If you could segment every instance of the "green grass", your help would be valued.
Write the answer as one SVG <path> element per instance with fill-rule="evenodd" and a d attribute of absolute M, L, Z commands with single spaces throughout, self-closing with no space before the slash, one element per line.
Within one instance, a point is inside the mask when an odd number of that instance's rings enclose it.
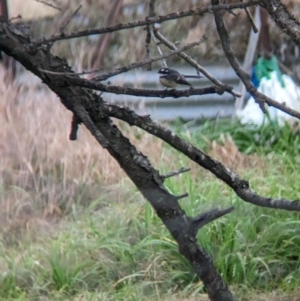
<path fill-rule="evenodd" d="M 202 283 L 195 276 L 187 260 L 180 255 L 177 246 L 151 208 L 142 198 L 136 190 L 130 191 L 125 190 L 121 200 L 115 200 L 112 195 L 106 192 L 88 202 L 84 202 L 84 190 L 80 189 L 77 199 L 59 224 L 55 224 L 50 232 L 33 235 L 24 233 L 8 241 L 3 239 L 0 248 L 0 300 L 164 300 L 168 295 L 178 293 L 182 296 L 192 296 L 203 292 Z M 237 292 L 241 290 L 245 292 L 258 291 L 267 293 L 275 290 L 291 292 L 300 286 L 300 214 L 292 212 L 257 207 L 242 201 L 224 184 L 200 168 L 193 166 L 193 172 L 183 174 L 165 181 L 168 190 L 177 195 L 188 192 L 189 197 L 180 201 L 185 211 L 192 216 L 217 206 L 224 208 L 232 205 L 236 208 L 232 213 L 204 227 L 199 233 L 199 242 L 213 258 L 218 270 L 226 282 Z M 220 121 L 219 123 L 207 122 L 189 136 L 193 143 L 208 151 L 210 147 L 209 141 L 219 140 L 221 134 L 231 134 L 238 148 L 247 154 L 257 153 L 266 166 L 262 172 L 248 168 L 242 169 L 242 176 L 250 181 L 252 188 L 262 195 L 292 199 L 298 199 L 300 195 L 300 176 L 297 166 L 299 159 L 299 136 L 287 126 L 281 129 L 273 125 L 254 129 L 231 123 Z M 178 166 L 189 166 L 189 161 L 166 146 L 163 151 L 163 155 L 171 156 Z M 163 173 L 169 171 L 167 164 L 162 164 L 159 169 Z M 86 183 L 81 183 L 79 187 L 85 187 Z"/>
<path fill-rule="evenodd" d="M 287 123 L 281 128 L 275 120 L 270 123 L 268 123 L 266 119 L 264 124 L 260 126 L 254 125 L 244 125 L 237 121 L 233 121 L 225 119 L 221 120 L 204 122 L 193 134 L 193 140 L 199 147 L 204 148 L 210 147 L 204 139 L 202 138 L 205 137 L 210 140 L 215 140 L 220 141 L 220 137 L 223 135 L 230 134 L 240 151 L 246 154 L 257 153 L 262 155 L 266 155 L 273 152 L 283 155 L 285 152 L 289 156 L 300 154 L 300 135 L 299 128 L 295 126 L 293 127 Z M 182 126 L 178 123 L 177 129 Z"/>

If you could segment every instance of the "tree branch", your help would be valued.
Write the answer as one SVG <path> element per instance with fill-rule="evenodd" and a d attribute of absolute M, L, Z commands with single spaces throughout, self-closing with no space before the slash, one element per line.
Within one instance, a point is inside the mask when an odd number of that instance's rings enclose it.
<path fill-rule="evenodd" d="M 182 90 L 174 90 L 176 89 L 168 90 L 159 90 L 141 89 L 137 89 L 126 87 L 115 86 L 109 85 L 105 85 L 101 83 L 95 83 L 83 78 L 73 77 L 68 77 L 63 78 L 65 79 L 60 83 L 63 85 L 69 85 L 78 86 L 95 90 L 116 94 L 131 95 L 135 96 L 152 97 L 164 98 L 169 97 L 177 98 L 182 97 L 188 97 L 194 95 L 217 94 L 221 94 L 225 93 L 223 92 L 220 87 L 212 86 L 196 89 L 197 88 Z"/>
<path fill-rule="evenodd" d="M 85 71 L 77 73 L 73 72 L 64 72 L 66 73 L 61 72 L 57 72 L 41 69 L 40 68 L 37 70 L 43 73 L 55 75 L 68 76 L 75 76 L 91 74 L 97 72 L 103 71 L 103 68 L 96 69 L 89 71 Z"/>
<path fill-rule="evenodd" d="M 282 1 L 276 0 L 262 0 L 261 2 L 263 3 L 265 8 L 268 12 L 277 25 L 282 31 L 288 35 L 299 45 L 300 45 L 300 24 L 298 20 L 292 15 L 290 14 L 285 5 L 280 2 Z"/>
<path fill-rule="evenodd" d="M 151 36 L 151 32 L 150 25 L 147 25 L 146 28 L 146 37 L 145 41 L 146 53 L 146 58 L 150 58 L 150 50 Z M 155 4 L 156 0 L 150 0 L 149 3 L 149 11 L 147 19 L 148 20 L 155 16 Z M 152 69 L 151 63 L 150 61 L 147 65 L 147 71 L 151 71 Z"/>
<path fill-rule="evenodd" d="M 179 200 L 185 198 L 189 196 L 188 193 L 184 193 L 184 194 L 177 196 L 175 196 L 177 200 Z"/>
<path fill-rule="evenodd" d="M 63 32 L 70 22 L 75 16 L 82 7 L 82 5 L 79 5 L 77 9 L 69 16 L 65 22 L 59 29 L 60 32 Z"/>
<path fill-rule="evenodd" d="M 70 130 L 69 140 L 75 141 L 76 139 L 77 141 L 77 134 L 79 126 L 79 125 L 81 122 L 80 118 L 78 118 L 76 114 L 73 114 L 71 125 L 71 132 Z"/>
<path fill-rule="evenodd" d="M 212 11 L 216 11 L 221 10 L 243 9 L 247 7 L 259 4 L 262 0 L 250 0 L 243 3 L 224 4 L 217 6 L 209 6 L 205 8 L 199 8 L 178 12 L 176 12 L 161 16 L 157 16 L 153 18 L 125 23 L 120 23 L 109 27 L 103 28 L 85 30 L 69 33 L 61 33 L 53 35 L 49 37 L 39 39 L 35 42 L 39 45 L 56 41 L 69 39 L 82 37 L 86 36 L 102 34 L 112 32 L 148 25 L 164 22 L 170 20 L 177 19 L 194 15 L 203 15 Z"/>
<path fill-rule="evenodd" d="M 258 33 L 258 29 L 251 14 L 248 9 L 249 8 L 244 8 L 245 11 L 250 24 L 254 33 Z M 243 2 L 243 0 L 239 0 L 242 2 Z"/>
<path fill-rule="evenodd" d="M 285 199 L 280 199 L 265 197 L 259 195 L 251 189 L 248 182 L 216 160 L 215 160 L 209 156 L 168 129 L 152 121 L 149 116 L 146 118 L 138 115 L 133 111 L 128 108 L 123 107 L 121 108 L 115 105 L 104 103 L 102 109 L 107 115 L 124 121 L 132 126 L 136 126 L 161 139 L 173 147 L 204 168 L 208 170 L 234 190 L 239 197 L 246 202 L 263 207 L 288 210 L 289 211 L 300 211 L 300 200 L 292 201 Z"/>
<path fill-rule="evenodd" d="M 161 175 L 161 179 L 164 180 L 170 177 L 172 177 L 180 174 L 183 173 L 190 171 L 192 169 L 185 167 L 183 167 L 178 170 L 170 172 L 165 175 Z"/>

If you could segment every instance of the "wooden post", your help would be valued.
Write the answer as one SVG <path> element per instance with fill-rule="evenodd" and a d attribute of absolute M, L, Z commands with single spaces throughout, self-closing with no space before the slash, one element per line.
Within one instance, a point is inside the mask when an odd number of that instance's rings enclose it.
<path fill-rule="evenodd" d="M 252 66 L 255 54 L 259 39 L 259 33 L 254 33 L 252 29 L 251 28 L 250 33 L 246 54 L 244 59 L 243 68 L 246 72 L 250 74 L 252 69 Z M 234 116 L 236 116 L 237 111 L 241 110 L 243 108 L 246 94 L 246 89 L 241 80 L 239 86 L 238 90 L 241 94 L 242 96 L 241 97 L 236 99 L 235 106 L 235 112 Z M 258 6 L 255 8 L 255 12 L 254 21 L 260 33 L 261 23 L 261 12 L 259 7 Z"/>

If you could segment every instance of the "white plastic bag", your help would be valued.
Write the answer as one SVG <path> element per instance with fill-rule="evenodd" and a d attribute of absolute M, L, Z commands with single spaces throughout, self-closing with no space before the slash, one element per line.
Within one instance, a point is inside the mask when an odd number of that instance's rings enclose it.
<path fill-rule="evenodd" d="M 276 71 L 270 73 L 270 79 L 264 78 L 261 81 L 257 90 L 269 97 L 281 103 L 285 103 L 289 107 L 295 110 L 300 111 L 300 89 L 295 83 L 291 77 L 287 75 L 281 75 L 285 86 L 283 88 L 277 77 Z M 262 124 L 264 119 L 264 115 L 257 103 L 256 104 L 252 96 L 248 101 L 244 109 L 237 112 L 237 116 L 243 124 L 249 123 L 258 125 Z M 297 119 L 273 107 L 266 106 L 268 110 L 271 120 L 277 120 L 279 125 L 283 125 L 285 121 L 290 120 L 297 120 Z M 266 118 L 265 122 L 269 121 Z"/>

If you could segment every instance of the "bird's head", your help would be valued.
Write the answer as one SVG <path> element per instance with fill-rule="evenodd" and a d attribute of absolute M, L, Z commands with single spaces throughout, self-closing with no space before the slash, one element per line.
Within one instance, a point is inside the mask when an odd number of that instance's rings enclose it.
<path fill-rule="evenodd" d="M 170 73 L 170 69 L 168 68 L 163 68 L 159 69 L 158 73 L 167 75 L 168 74 Z"/>

